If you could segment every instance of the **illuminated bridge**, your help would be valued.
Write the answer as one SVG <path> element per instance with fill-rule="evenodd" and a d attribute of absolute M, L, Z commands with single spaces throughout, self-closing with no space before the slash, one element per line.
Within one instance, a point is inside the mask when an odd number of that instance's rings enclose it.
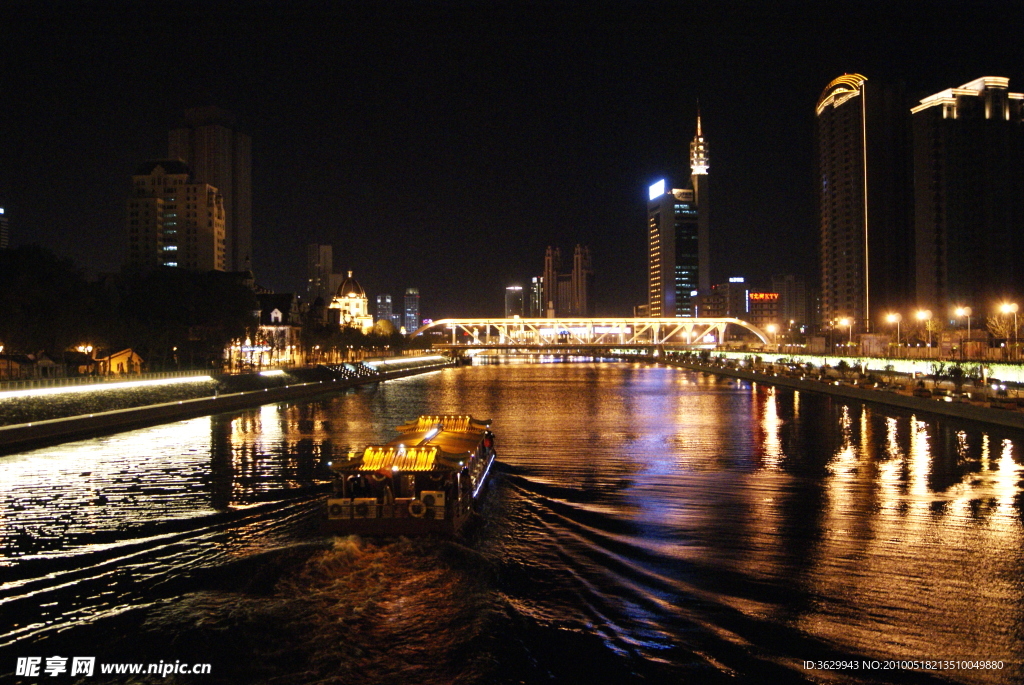
<path fill-rule="evenodd" d="M 750 323 L 733 318 L 499 318 L 495 319 L 444 319 L 435 321 L 416 330 L 413 336 L 430 333 L 443 333 L 445 341 L 435 347 L 468 347 L 514 349 L 643 347 L 652 346 L 702 346 L 718 344 L 724 340 L 726 329 L 730 326 L 738 327 L 752 333 L 762 343 L 770 342 L 765 333 Z"/>

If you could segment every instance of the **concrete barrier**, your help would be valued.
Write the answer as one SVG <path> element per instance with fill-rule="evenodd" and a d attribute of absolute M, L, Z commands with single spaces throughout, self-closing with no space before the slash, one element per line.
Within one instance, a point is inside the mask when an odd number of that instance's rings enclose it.
<path fill-rule="evenodd" d="M 307 398 L 322 394 L 332 393 L 349 388 L 405 377 L 452 366 L 451 362 L 438 362 L 420 366 L 385 372 L 373 377 L 312 382 L 145 406 L 0 427 L 0 454 L 9 453 L 86 437 L 115 433 L 147 426 L 254 407 L 277 402 Z"/>

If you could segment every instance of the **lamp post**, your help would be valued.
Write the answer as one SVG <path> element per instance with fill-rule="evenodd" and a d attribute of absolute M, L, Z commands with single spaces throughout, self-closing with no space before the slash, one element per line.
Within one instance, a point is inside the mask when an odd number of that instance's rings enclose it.
<path fill-rule="evenodd" d="M 1000 311 L 1004 314 L 1012 313 L 1014 318 L 1014 336 L 1013 351 L 1010 358 L 1017 359 L 1017 317 L 1018 305 L 1015 303 L 1003 303 L 1000 308 Z"/>
<path fill-rule="evenodd" d="M 849 340 L 847 354 L 851 353 L 850 352 L 849 348 L 852 347 L 852 324 L 853 322 L 851 318 L 844 317 L 838 321 L 839 325 L 844 327 L 848 327 L 849 331 Z"/>
<path fill-rule="evenodd" d="M 766 327 L 767 332 L 772 335 L 773 343 L 777 348 L 777 338 L 776 334 L 779 327 L 775 324 L 768 324 Z"/>
<path fill-rule="evenodd" d="M 900 323 L 903 317 L 898 313 L 891 313 L 886 316 L 887 322 L 896 326 L 896 337 L 897 357 L 899 357 L 900 343 Z"/>
<path fill-rule="evenodd" d="M 969 307 L 958 307 L 955 311 L 957 317 L 966 317 L 967 321 L 967 341 L 970 342 L 971 336 L 971 321 L 972 309 Z M 963 339 L 961 336 L 961 357 L 962 359 L 966 358 Z"/>
<path fill-rule="evenodd" d="M 933 313 L 929 310 L 918 310 L 916 313 L 916 318 L 920 321 L 925 322 L 925 326 L 928 334 L 928 348 L 930 349 L 932 345 L 931 330 L 930 321 Z"/>

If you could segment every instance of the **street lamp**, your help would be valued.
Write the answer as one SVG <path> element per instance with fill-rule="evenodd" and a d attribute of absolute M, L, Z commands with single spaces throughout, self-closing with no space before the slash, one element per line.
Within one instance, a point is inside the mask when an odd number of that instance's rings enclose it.
<path fill-rule="evenodd" d="M 885 317 L 888 323 L 896 325 L 896 335 L 897 357 L 899 356 L 900 340 L 900 323 L 903 317 L 898 313 L 890 313 Z"/>
<path fill-rule="evenodd" d="M 776 334 L 779 327 L 775 324 L 768 324 L 766 327 L 767 332 L 772 335 L 773 344 L 777 346 L 777 339 Z"/>
<path fill-rule="evenodd" d="M 1014 338 L 1012 359 L 1017 357 L 1016 351 L 1017 349 L 1017 317 L 1018 305 L 1015 303 L 1003 303 L 1000 307 L 1000 311 L 1004 314 L 1012 313 L 1014 317 Z"/>
<path fill-rule="evenodd" d="M 928 334 L 928 347 L 931 348 L 932 344 L 930 321 L 932 317 L 932 312 L 929 310 L 918 310 L 916 313 L 916 318 L 920 321 L 925 322 L 925 326 Z"/>
<path fill-rule="evenodd" d="M 852 347 L 852 319 L 844 317 L 838 321 L 840 326 L 844 327 L 848 327 L 849 331 L 849 347 Z"/>
<path fill-rule="evenodd" d="M 968 330 L 967 339 L 969 344 L 971 337 L 971 321 L 972 309 L 969 307 L 958 307 L 955 311 L 957 317 L 967 317 L 967 332 Z M 965 358 L 965 354 L 963 338 L 961 338 L 961 359 Z"/>

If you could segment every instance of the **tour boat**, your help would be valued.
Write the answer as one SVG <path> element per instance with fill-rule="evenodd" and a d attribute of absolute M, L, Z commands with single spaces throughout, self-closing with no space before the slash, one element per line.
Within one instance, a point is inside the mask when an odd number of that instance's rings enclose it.
<path fill-rule="evenodd" d="M 347 459 L 331 463 L 333 491 L 327 502 L 326 531 L 330 533 L 391 536 L 398 535 L 457 534 L 471 518 L 474 505 L 484 488 L 495 456 L 494 435 L 490 430 L 491 420 L 478 420 L 466 415 L 423 416 L 397 429 L 402 435 L 384 445 L 370 445 L 360 452 L 350 452 Z"/>

